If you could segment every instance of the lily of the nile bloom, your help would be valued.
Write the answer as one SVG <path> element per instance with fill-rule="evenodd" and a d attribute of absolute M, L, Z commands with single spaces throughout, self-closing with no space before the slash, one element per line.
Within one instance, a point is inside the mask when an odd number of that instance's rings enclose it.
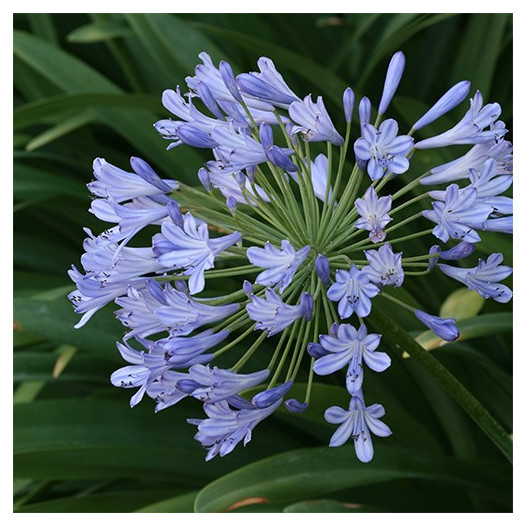
<path fill-rule="evenodd" d="M 130 164 L 134 172 L 127 172 L 109 163 L 101 158 L 96 158 L 93 163 L 93 172 L 96 180 L 88 183 L 87 187 L 94 196 L 104 198 L 110 198 L 115 202 L 119 203 L 139 197 L 162 195 L 178 189 L 179 183 L 173 180 L 161 179 L 145 161 L 134 156 L 130 160 Z"/>
<path fill-rule="evenodd" d="M 205 285 L 205 270 L 213 268 L 215 256 L 239 241 L 242 237 L 237 231 L 225 236 L 213 239 L 209 238 L 208 225 L 203 222 L 199 222 L 188 212 L 184 217 L 184 222 L 182 226 L 166 221 L 161 225 L 161 234 L 156 234 L 153 239 L 154 251 L 159 262 L 167 268 L 180 268 L 185 270 L 185 274 L 190 276 L 188 283 L 191 295 L 201 292 Z"/>
<path fill-rule="evenodd" d="M 313 369 L 317 375 L 326 375 L 331 374 L 347 366 L 346 383 L 348 392 L 352 394 L 361 389 L 363 381 L 363 361 L 371 369 L 377 372 L 381 372 L 387 369 L 392 362 L 386 353 L 376 351 L 382 337 L 378 334 L 368 334 L 364 324 L 357 331 L 351 324 L 341 324 L 338 329 L 337 335 L 320 335 L 320 344 L 327 354 L 316 359 Z"/>
<path fill-rule="evenodd" d="M 344 88 L 338 115 L 329 115 L 322 98 L 293 92 L 270 58 L 261 57 L 254 71 L 236 72 L 228 62 L 219 61 L 217 66 L 206 52 L 184 86 L 166 90 L 161 97 L 168 116 L 153 125 L 169 143 L 167 156 L 180 154 L 180 148 L 198 148 L 204 163 L 195 169 L 195 184 L 184 185 L 161 177 L 144 161 L 132 156 L 130 173 L 97 158 L 94 163 L 94 181 L 88 185 L 94 197 L 90 210 L 105 225 L 98 231 L 88 229 L 80 268 L 69 271 L 77 289 L 69 295 L 82 326 L 95 312 L 112 302 L 117 305 L 116 316 L 126 330 L 118 347 L 128 364 L 111 375 L 113 384 L 136 391 L 131 401 L 134 406 L 145 394 L 154 400 L 157 412 L 190 397 L 202 401 L 206 417 L 188 420 L 198 428 L 195 437 L 207 450 L 207 460 L 230 453 L 241 442 L 247 443 L 255 426 L 282 405 L 291 413 L 300 413 L 315 403 L 314 375 L 346 373 L 345 386 L 352 397 L 348 408 L 328 407 L 325 419 L 339 425 L 329 444 L 337 447 L 352 437 L 359 460 L 369 462 L 373 455 L 371 435 L 388 436 L 391 430 L 379 420 L 385 414 L 382 405 L 365 405 L 362 389 L 367 388 L 368 368 L 379 373 L 390 366 L 389 356 L 380 350 L 381 332 L 372 311 L 388 300 L 415 313 L 418 319 L 448 342 L 459 336 L 453 319 L 430 315 L 385 292 L 387 287 L 402 287 L 416 275 L 420 281 L 439 264 L 441 271 L 485 296 L 506 303 L 512 292 L 500 282 L 512 272 L 497 253 L 472 268 L 457 268 L 444 264 L 470 257 L 485 239 L 480 231 L 513 232 L 512 199 L 508 197 L 513 171 L 513 153 L 497 103 L 485 104 L 477 91 L 464 118 L 449 131 L 426 140 L 412 136 L 463 102 L 471 87 L 467 80 L 453 86 L 402 136 L 397 121 L 388 116 L 407 61 L 401 51 L 390 59 L 375 122 L 369 97 L 363 95 L 358 104 L 352 87 Z M 472 145 L 467 153 L 446 152 L 450 162 L 433 167 L 435 157 L 419 150 L 452 144 Z M 355 103 L 360 136 L 351 149 L 349 141 Z M 429 197 L 428 210 L 409 212 Z M 333 123 L 345 121 L 345 140 Z M 422 224 L 422 216 L 434 222 L 431 229 Z M 306 386 L 294 382 L 300 378 L 308 379 Z M 348 323 L 354 314 L 359 325 Z M 430 189 L 422 185 L 443 185 Z"/>
<path fill-rule="evenodd" d="M 438 224 L 433 230 L 433 234 L 442 241 L 446 242 L 451 238 L 457 240 L 461 240 L 472 243 L 480 242 L 480 237 L 475 229 L 483 229 L 484 222 L 487 220 L 492 211 L 492 206 L 483 204 L 477 202 L 477 190 L 471 186 L 460 190 L 457 184 L 452 184 L 447 187 L 444 196 L 444 201 L 434 201 L 432 204 L 434 210 L 427 210 L 423 211 L 424 217 Z"/>
<path fill-rule="evenodd" d="M 297 101 L 292 103 L 289 108 L 289 113 L 290 117 L 297 125 L 292 128 L 291 134 L 301 133 L 305 141 L 327 141 L 339 146 L 344 145 L 344 139 L 336 130 L 324 105 L 322 97 L 318 97 L 314 103 L 310 95 L 305 97 L 303 101 Z"/>
<path fill-rule="evenodd" d="M 256 322 L 255 329 L 266 331 L 269 337 L 282 331 L 298 319 L 302 317 L 309 321 L 312 317 L 312 296 L 307 293 L 302 293 L 299 305 L 289 305 L 284 302 L 279 295 L 271 289 L 266 289 L 264 299 L 253 294 L 251 296 L 251 301 L 246 307 L 249 317 Z"/>
<path fill-rule="evenodd" d="M 189 419 L 188 422 L 198 427 L 195 439 L 208 449 L 206 460 L 210 460 L 217 455 L 223 456 L 231 452 L 239 442 L 243 441 L 244 446 L 251 440 L 252 432 L 256 425 L 269 416 L 281 405 L 282 399 L 265 408 L 250 408 L 232 409 L 227 401 L 223 401 L 212 404 L 204 404 L 203 407 L 208 419 Z"/>
<path fill-rule="evenodd" d="M 418 142 L 414 145 L 418 149 L 427 149 L 462 144 L 478 144 L 494 142 L 504 136 L 507 130 L 498 123 L 497 120 L 501 113 L 501 106 L 497 103 L 493 103 L 483 106 L 483 98 L 481 93 L 477 91 L 474 97 L 470 101 L 470 108 L 463 118 L 451 129 L 439 135 Z"/>
<path fill-rule="evenodd" d="M 332 424 L 340 424 L 337 430 L 332 436 L 330 442 L 330 447 L 338 447 L 343 445 L 351 438 L 353 438 L 356 455 L 360 461 L 366 463 L 371 461 L 374 455 L 374 450 L 371 438 L 371 433 L 380 437 L 386 437 L 392 434 L 391 429 L 379 419 L 385 415 L 385 411 L 382 405 L 378 404 L 374 404 L 366 407 L 364 402 L 362 393 L 358 392 L 352 396 L 349 405 L 349 409 L 345 410 L 337 406 L 332 406 L 325 411 L 325 420 Z"/>
<path fill-rule="evenodd" d="M 187 293 L 177 290 L 167 283 L 163 287 L 153 280 L 148 280 L 146 288 L 138 290 L 130 286 L 126 295 L 117 298 L 116 302 L 121 308 L 114 313 L 124 326 L 131 329 L 124 338 L 137 337 L 145 337 L 162 332 L 168 332 L 172 335 L 187 335 L 201 326 L 216 323 L 231 315 L 239 309 L 239 304 L 235 303 L 222 305 L 209 305 L 204 302 L 194 300 Z"/>
<path fill-rule="evenodd" d="M 182 383 L 178 385 L 182 390 L 187 391 L 195 398 L 207 403 L 216 403 L 234 396 L 242 391 L 259 385 L 267 379 L 269 374 L 267 369 L 248 374 L 241 374 L 223 369 L 197 364 L 189 368 L 189 379 L 186 386 Z"/>
<path fill-rule="evenodd" d="M 362 136 L 354 144 L 354 149 L 357 160 L 362 161 L 367 167 L 367 172 L 373 181 L 381 178 L 388 172 L 399 174 L 406 172 L 409 167 L 409 161 L 406 156 L 413 145 L 413 138 L 406 135 L 397 136 L 398 132 L 398 123 L 393 119 L 388 119 L 380 124 L 378 131 L 372 124 L 364 123 L 361 128 Z"/>
<path fill-rule="evenodd" d="M 455 324 L 456 320 L 452 318 L 444 318 L 426 313 L 418 309 L 414 309 L 415 316 L 425 325 L 441 338 L 447 341 L 456 341 L 459 337 L 459 331 Z"/>
<path fill-rule="evenodd" d="M 404 274 L 402 266 L 402 253 L 394 253 L 390 244 L 386 243 L 377 250 L 365 250 L 365 256 L 369 264 L 361 270 L 366 272 L 373 283 L 379 286 L 384 286 L 391 285 L 399 288 L 403 284 L 404 278 Z"/>
<path fill-rule="evenodd" d="M 263 248 L 251 247 L 247 250 L 247 259 L 254 265 L 266 269 L 257 276 L 255 283 L 264 285 L 269 287 L 278 286 L 281 294 L 290 284 L 295 273 L 298 268 L 306 259 L 311 249 L 308 245 L 296 251 L 288 240 L 283 240 L 281 244 L 281 250 L 267 242 Z"/>
<path fill-rule="evenodd" d="M 503 285 L 499 282 L 507 278 L 513 271 L 511 267 L 505 265 L 501 265 L 503 258 L 502 254 L 498 253 L 494 253 L 489 256 L 486 261 L 480 259 L 476 267 L 467 269 L 463 268 L 458 268 L 445 264 L 439 264 L 438 266 L 443 273 L 467 286 L 468 288 L 477 292 L 486 299 L 490 298 L 500 303 L 506 303 L 510 301 L 512 297 L 512 292 L 507 286 Z"/>
<path fill-rule="evenodd" d="M 364 229 L 370 232 L 368 237 L 372 242 L 376 243 L 384 241 L 386 236 L 384 229 L 387 224 L 393 220 L 388 214 L 391 208 L 392 200 L 391 196 L 385 196 L 379 197 L 371 185 L 366 191 L 363 198 L 359 198 L 355 200 L 355 206 L 360 217 L 355 224 L 356 228 Z"/>
<path fill-rule="evenodd" d="M 349 271 L 338 269 L 335 276 L 336 282 L 331 285 L 327 292 L 327 296 L 331 301 L 338 302 L 338 313 L 342 319 L 348 318 L 355 312 L 360 317 L 365 317 L 369 315 L 371 310 L 372 304 L 371 299 L 379 293 L 379 288 L 372 282 L 368 273 L 360 270 L 353 264 Z"/>
<path fill-rule="evenodd" d="M 474 145 L 465 155 L 447 163 L 435 167 L 430 170 L 431 175 L 424 177 L 420 180 L 421 184 L 428 185 L 450 182 L 469 178 L 471 170 L 480 170 L 485 162 L 489 159 L 494 159 L 497 164 L 497 173 L 502 174 L 513 174 L 513 148 L 511 142 L 500 138 L 497 142 L 490 142 Z"/>
<path fill-rule="evenodd" d="M 281 75 L 277 70 L 272 60 L 262 56 L 257 63 L 260 72 L 243 73 L 237 76 L 237 83 L 242 93 L 252 98 L 270 103 L 271 105 L 287 109 L 291 103 L 300 99 L 288 86 Z"/>

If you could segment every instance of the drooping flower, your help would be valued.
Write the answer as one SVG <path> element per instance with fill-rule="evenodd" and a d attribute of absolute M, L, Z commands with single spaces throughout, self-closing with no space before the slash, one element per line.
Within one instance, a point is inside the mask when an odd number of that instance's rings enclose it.
<path fill-rule="evenodd" d="M 360 317 L 365 317 L 369 315 L 372 306 L 371 299 L 379 293 L 379 289 L 371 280 L 367 272 L 361 271 L 354 265 L 348 271 L 337 269 L 335 278 L 336 282 L 331 285 L 327 292 L 327 296 L 331 301 L 338 302 L 338 313 L 342 319 L 348 318 L 355 312 Z"/>
<path fill-rule="evenodd" d="M 487 299 L 491 298 L 496 301 L 502 303 L 506 303 L 510 301 L 512 297 L 512 293 L 509 287 L 498 283 L 506 278 L 512 273 L 512 268 L 505 265 L 501 265 L 503 258 L 502 254 L 498 253 L 494 253 L 489 256 L 486 262 L 480 258 L 477 266 L 469 269 L 453 267 L 446 264 L 439 264 L 438 266 L 443 273 L 464 284 L 470 289 L 474 290 Z"/>
<path fill-rule="evenodd" d="M 385 414 L 383 406 L 379 404 L 375 404 L 366 407 L 361 393 L 356 393 L 351 398 L 348 411 L 336 406 L 332 406 L 325 411 L 325 417 L 326 421 L 332 424 L 339 424 L 339 428 L 332 436 L 330 442 L 330 447 L 338 447 L 342 445 L 352 438 L 354 442 L 355 451 L 357 456 L 360 461 L 366 463 L 372 460 L 374 453 L 370 432 L 379 437 L 386 437 L 392 434 L 390 428 L 380 420 Z"/>
<path fill-rule="evenodd" d="M 398 123 L 393 119 L 386 119 L 377 130 L 373 125 L 366 123 L 362 124 L 362 136 L 355 142 L 354 147 L 355 154 L 357 158 L 366 164 L 368 173 L 372 181 L 382 178 L 388 172 L 399 174 L 406 172 L 409 167 L 409 161 L 406 156 L 413 145 L 413 141 L 412 137 L 405 135 L 397 136 L 398 132 Z"/>
<path fill-rule="evenodd" d="M 340 324 L 336 336 L 330 335 L 320 335 L 320 344 L 327 353 L 316 360 L 313 368 L 315 373 L 319 375 L 328 375 L 348 366 L 347 376 L 347 388 L 349 393 L 354 393 L 361 389 L 363 380 L 363 369 L 362 362 L 364 361 L 368 367 L 377 372 L 381 372 L 387 369 L 392 362 L 386 353 L 376 351 L 382 337 L 378 334 L 368 334 L 366 326 L 362 325 L 358 330 L 349 324 Z"/>
<path fill-rule="evenodd" d="M 392 201 L 391 196 L 385 196 L 379 197 L 371 185 L 366 191 L 363 198 L 356 199 L 355 204 L 356 209 L 360 216 L 354 225 L 358 228 L 364 229 L 370 232 L 369 237 L 374 243 L 385 241 L 386 234 L 384 230 L 385 226 L 393 219 L 387 214 L 391 208 Z"/>
<path fill-rule="evenodd" d="M 443 339 L 447 341 L 456 341 L 459 337 L 459 331 L 455 324 L 456 320 L 452 318 L 444 318 L 426 313 L 418 309 L 415 309 L 415 316 L 425 325 Z"/>
<path fill-rule="evenodd" d="M 267 269 L 258 275 L 255 282 L 269 287 L 278 286 L 281 294 L 290 284 L 295 273 L 298 268 L 306 259 L 310 251 L 310 246 L 306 246 L 296 251 L 288 240 L 283 240 L 281 244 L 281 250 L 273 246 L 268 241 L 263 248 L 251 247 L 247 250 L 247 257 L 252 264 Z"/>

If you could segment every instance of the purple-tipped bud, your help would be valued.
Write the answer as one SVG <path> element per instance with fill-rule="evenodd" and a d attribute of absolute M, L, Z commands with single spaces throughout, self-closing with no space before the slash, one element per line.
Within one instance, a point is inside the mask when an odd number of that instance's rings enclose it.
<path fill-rule="evenodd" d="M 302 403 L 295 399 L 289 399 L 284 402 L 285 407 L 291 412 L 294 413 L 301 413 L 305 411 L 308 407 L 308 403 L 304 402 Z"/>
<path fill-rule="evenodd" d="M 199 180 L 205 189 L 209 192 L 211 191 L 211 186 L 210 175 L 208 171 L 204 168 L 200 168 L 198 172 L 198 176 Z"/>
<path fill-rule="evenodd" d="M 289 380 L 281 385 L 267 390 L 257 394 L 253 397 L 251 402 L 255 407 L 259 408 L 263 408 L 268 407 L 277 402 L 281 398 L 289 391 L 293 384 L 293 382 Z"/>
<path fill-rule="evenodd" d="M 302 316 L 308 321 L 312 320 L 313 312 L 313 307 L 314 303 L 313 298 L 308 292 L 303 292 L 301 296 L 300 302 L 301 312 Z"/>
<path fill-rule="evenodd" d="M 352 119 L 353 107 L 354 109 L 355 96 L 353 90 L 349 87 L 344 91 L 343 98 L 343 104 L 345 119 L 347 123 L 350 123 Z"/>
<path fill-rule="evenodd" d="M 259 131 L 261 144 L 269 161 L 280 168 L 287 172 L 296 172 L 298 167 L 291 161 L 290 157 L 294 152 L 293 150 L 279 147 L 273 144 L 273 134 L 271 126 L 265 122 L 261 124 Z"/>
<path fill-rule="evenodd" d="M 360 125 L 368 124 L 370 122 L 371 112 L 371 102 L 367 97 L 363 97 L 360 102 L 358 108 L 360 123 Z"/>
<path fill-rule="evenodd" d="M 415 316 L 425 325 L 441 338 L 447 341 L 456 341 L 459 337 L 459 333 L 458 329 L 455 325 L 455 319 L 451 318 L 443 318 L 431 315 L 417 309 L 414 310 Z"/>
<path fill-rule="evenodd" d="M 443 95 L 413 126 L 413 129 L 418 130 L 428 125 L 454 108 L 464 100 L 468 96 L 471 85 L 469 81 L 461 81 L 454 86 Z"/>
<path fill-rule="evenodd" d="M 245 187 L 246 183 L 246 177 L 243 173 L 239 172 L 237 173 L 236 173 L 234 177 L 238 185 L 239 185 L 241 189 L 242 191 Z"/>
<path fill-rule="evenodd" d="M 330 267 L 329 262 L 326 256 L 322 254 L 318 254 L 318 255 L 315 261 L 315 267 L 319 277 L 322 282 L 323 286 L 329 286 L 331 281 L 330 278 Z"/>
<path fill-rule="evenodd" d="M 317 359 L 322 357 L 329 353 L 318 343 L 317 343 L 312 342 L 307 345 L 306 349 L 308 353 L 312 358 Z"/>
<path fill-rule="evenodd" d="M 464 241 L 459 243 L 454 247 L 446 251 L 440 252 L 440 259 L 447 260 L 459 260 L 469 256 L 475 251 L 476 247 L 476 243 L 469 243 Z"/>
<path fill-rule="evenodd" d="M 429 258 L 428 271 L 432 271 L 435 267 L 439 258 L 439 255 L 441 251 L 441 247 L 438 245 L 434 245 L 430 248 L 429 253 L 429 255 L 436 254 L 436 255 L 437 256 L 430 259 Z"/>
<path fill-rule="evenodd" d="M 187 394 L 191 394 L 194 390 L 202 386 L 199 383 L 191 379 L 181 379 L 183 380 L 179 380 L 176 384 L 176 387 L 181 391 Z"/>
<path fill-rule="evenodd" d="M 253 293 L 253 286 L 249 281 L 245 280 L 244 279 L 243 286 L 243 292 L 244 292 L 246 296 L 250 298 Z"/>
<path fill-rule="evenodd" d="M 219 65 L 219 70 L 224 83 L 226 87 L 230 93 L 237 102 L 242 103 L 242 98 L 238 88 L 234 74 L 230 64 L 222 60 Z"/>
<path fill-rule="evenodd" d="M 231 196 L 229 196 L 226 200 L 226 205 L 230 211 L 232 215 L 236 215 L 235 214 L 237 211 L 237 202 L 235 198 Z"/>
<path fill-rule="evenodd" d="M 179 207 L 176 202 L 172 201 L 167 204 L 167 208 L 169 216 L 173 223 L 178 227 L 183 228 L 184 223 L 184 219 Z"/>
<path fill-rule="evenodd" d="M 390 62 L 386 76 L 383 92 L 379 107 L 379 114 L 384 114 L 386 111 L 398 87 L 405 67 L 405 55 L 400 51 L 394 54 Z"/>

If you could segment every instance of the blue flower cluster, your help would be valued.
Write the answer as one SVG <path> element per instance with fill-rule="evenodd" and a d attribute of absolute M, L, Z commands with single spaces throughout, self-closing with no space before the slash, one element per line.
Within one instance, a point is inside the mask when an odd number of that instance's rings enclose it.
<path fill-rule="evenodd" d="M 320 97 L 299 97 L 290 89 L 270 58 L 260 58 L 257 71 L 235 75 L 229 63 L 215 64 L 205 52 L 185 88 L 167 89 L 161 99 L 171 116 L 154 124 L 161 137 L 169 141 L 168 150 L 188 147 L 208 150 L 210 159 L 195 174 L 203 189 L 160 178 L 145 160 L 131 158 L 131 171 L 125 171 L 98 157 L 93 163 L 94 181 L 87 185 L 94 198 L 89 211 L 109 226 L 99 236 L 87 231 L 81 270 L 74 267 L 69 273 L 77 288 L 69 296 L 83 325 L 100 309 L 113 301 L 119 308 L 114 313 L 127 331 L 117 347 L 127 365 L 114 372 L 110 380 L 115 386 L 136 389 L 130 402 L 133 407 L 146 395 L 154 400 L 158 412 L 189 396 L 202 402 L 206 418 L 188 420 L 198 428 L 195 437 L 207 451 L 206 459 L 228 454 L 242 441 L 247 444 L 256 425 L 280 408 L 296 414 L 308 410 L 314 375 L 341 374 L 349 396 L 348 408 L 328 407 L 324 419 L 338 426 L 329 443 L 336 448 L 352 439 L 358 459 L 366 463 L 374 457 L 371 433 L 381 438 L 391 435 L 382 404 L 366 405 L 363 388 L 370 370 L 379 373 L 390 367 L 391 359 L 382 349 L 381 335 L 372 332 L 367 320 L 379 295 L 411 311 L 417 319 L 447 342 L 460 336 L 454 321 L 418 310 L 386 292 L 389 287 L 401 287 L 406 279 L 438 270 L 488 299 L 508 303 L 513 293 L 503 282 L 512 272 L 497 252 L 471 268 L 443 264 L 469 257 L 481 240 L 480 232 L 512 233 L 512 199 L 504 194 L 512 184 L 512 149 L 497 103 L 485 104 L 477 90 L 464 117 L 446 133 L 417 140 L 412 136 L 466 100 L 472 86 L 465 80 L 453 86 L 402 136 L 396 119 L 383 119 L 402 78 L 406 57 L 399 51 L 391 59 L 375 121 L 371 122 L 374 106 L 366 96 L 358 104 L 358 135 L 350 149 L 355 97 L 350 87 L 342 95 L 345 130 L 340 134 Z M 470 148 L 462 156 L 422 174 L 410 175 L 411 160 L 420 150 L 468 144 Z M 423 254 L 403 256 L 404 243 L 417 237 L 432 240 L 434 235 L 445 247 L 434 244 Z M 267 339 L 278 335 L 265 368 L 253 368 L 251 358 Z M 218 297 L 213 279 L 228 279 L 238 287 Z M 407 207 L 430 200 L 425 209 L 407 218 Z M 297 374 L 307 368 L 308 381 L 300 388 Z M 396 191 L 387 194 L 383 188 L 395 179 Z M 402 236 L 394 233 L 401 226 L 414 230 Z M 419 226 L 427 219 L 434 225 L 426 231 Z M 149 246 L 135 246 L 146 237 Z M 228 360 L 234 350 L 238 361 Z"/>

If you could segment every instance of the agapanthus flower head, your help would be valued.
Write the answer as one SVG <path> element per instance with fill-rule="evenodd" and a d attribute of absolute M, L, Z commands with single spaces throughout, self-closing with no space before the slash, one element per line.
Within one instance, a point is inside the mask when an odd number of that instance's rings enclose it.
<path fill-rule="evenodd" d="M 282 406 L 292 414 L 310 411 L 314 380 L 322 383 L 329 374 L 340 375 L 351 398 L 347 410 L 333 405 L 324 412 L 327 422 L 339 425 L 328 445 L 339 446 L 352 438 L 359 461 L 370 462 L 374 453 L 370 435 L 388 437 L 392 430 L 380 420 L 386 412 L 380 404 L 365 405 L 364 393 L 370 376 L 387 370 L 392 360 L 382 349 L 380 324 L 368 316 L 389 301 L 397 308 L 409 309 L 422 323 L 448 342 L 459 337 L 454 319 L 431 315 L 403 302 L 403 290 L 391 294 L 390 287 L 401 287 L 418 275 L 421 280 L 438 266 L 442 272 L 488 298 L 507 303 L 512 291 L 501 282 L 512 273 L 500 254 L 493 254 L 473 268 L 436 263 L 469 258 L 483 241 L 478 232 L 512 232 L 512 200 L 508 194 L 512 181 L 513 157 L 498 103 L 484 105 L 477 91 L 464 118 L 450 131 L 415 143 L 412 135 L 462 102 L 471 87 L 467 80 L 453 86 L 403 135 L 396 120 L 386 116 L 405 69 L 405 55 L 399 50 L 390 60 L 376 119 L 371 121 L 372 105 L 367 95 L 358 102 L 359 137 L 350 148 L 355 95 L 351 86 L 344 90 L 339 115 L 329 115 L 322 98 L 293 92 L 270 58 L 259 58 L 257 71 L 236 73 L 228 62 L 220 61 L 217 67 L 206 52 L 185 85 L 163 91 L 161 101 L 169 114 L 153 125 L 169 143 L 166 155 L 179 155 L 180 149 L 199 148 L 204 164 L 195 169 L 194 186 L 159 177 L 146 161 L 132 156 L 130 173 L 97 157 L 93 165 L 95 180 L 87 185 L 94 197 L 90 210 L 103 224 L 100 235 L 88 229 L 80 265 L 68 271 L 76 287 L 69 296 L 82 325 L 112 301 L 117 307 L 114 314 L 126 330 L 117 347 L 125 363 L 110 376 L 113 385 L 133 390 L 131 406 L 151 397 L 156 412 L 169 408 L 188 397 L 202 401 L 205 417 L 187 420 L 198 428 L 194 438 L 207 450 L 206 460 L 231 453 L 239 443 L 248 443 L 256 426 Z M 419 149 L 471 143 L 470 151 L 440 166 L 432 166 Z M 346 121 L 344 138 L 333 123 Z M 426 218 L 436 224 L 426 230 Z M 307 377 L 307 387 L 296 381 Z M 419 283 L 410 290 L 417 295 Z"/>

